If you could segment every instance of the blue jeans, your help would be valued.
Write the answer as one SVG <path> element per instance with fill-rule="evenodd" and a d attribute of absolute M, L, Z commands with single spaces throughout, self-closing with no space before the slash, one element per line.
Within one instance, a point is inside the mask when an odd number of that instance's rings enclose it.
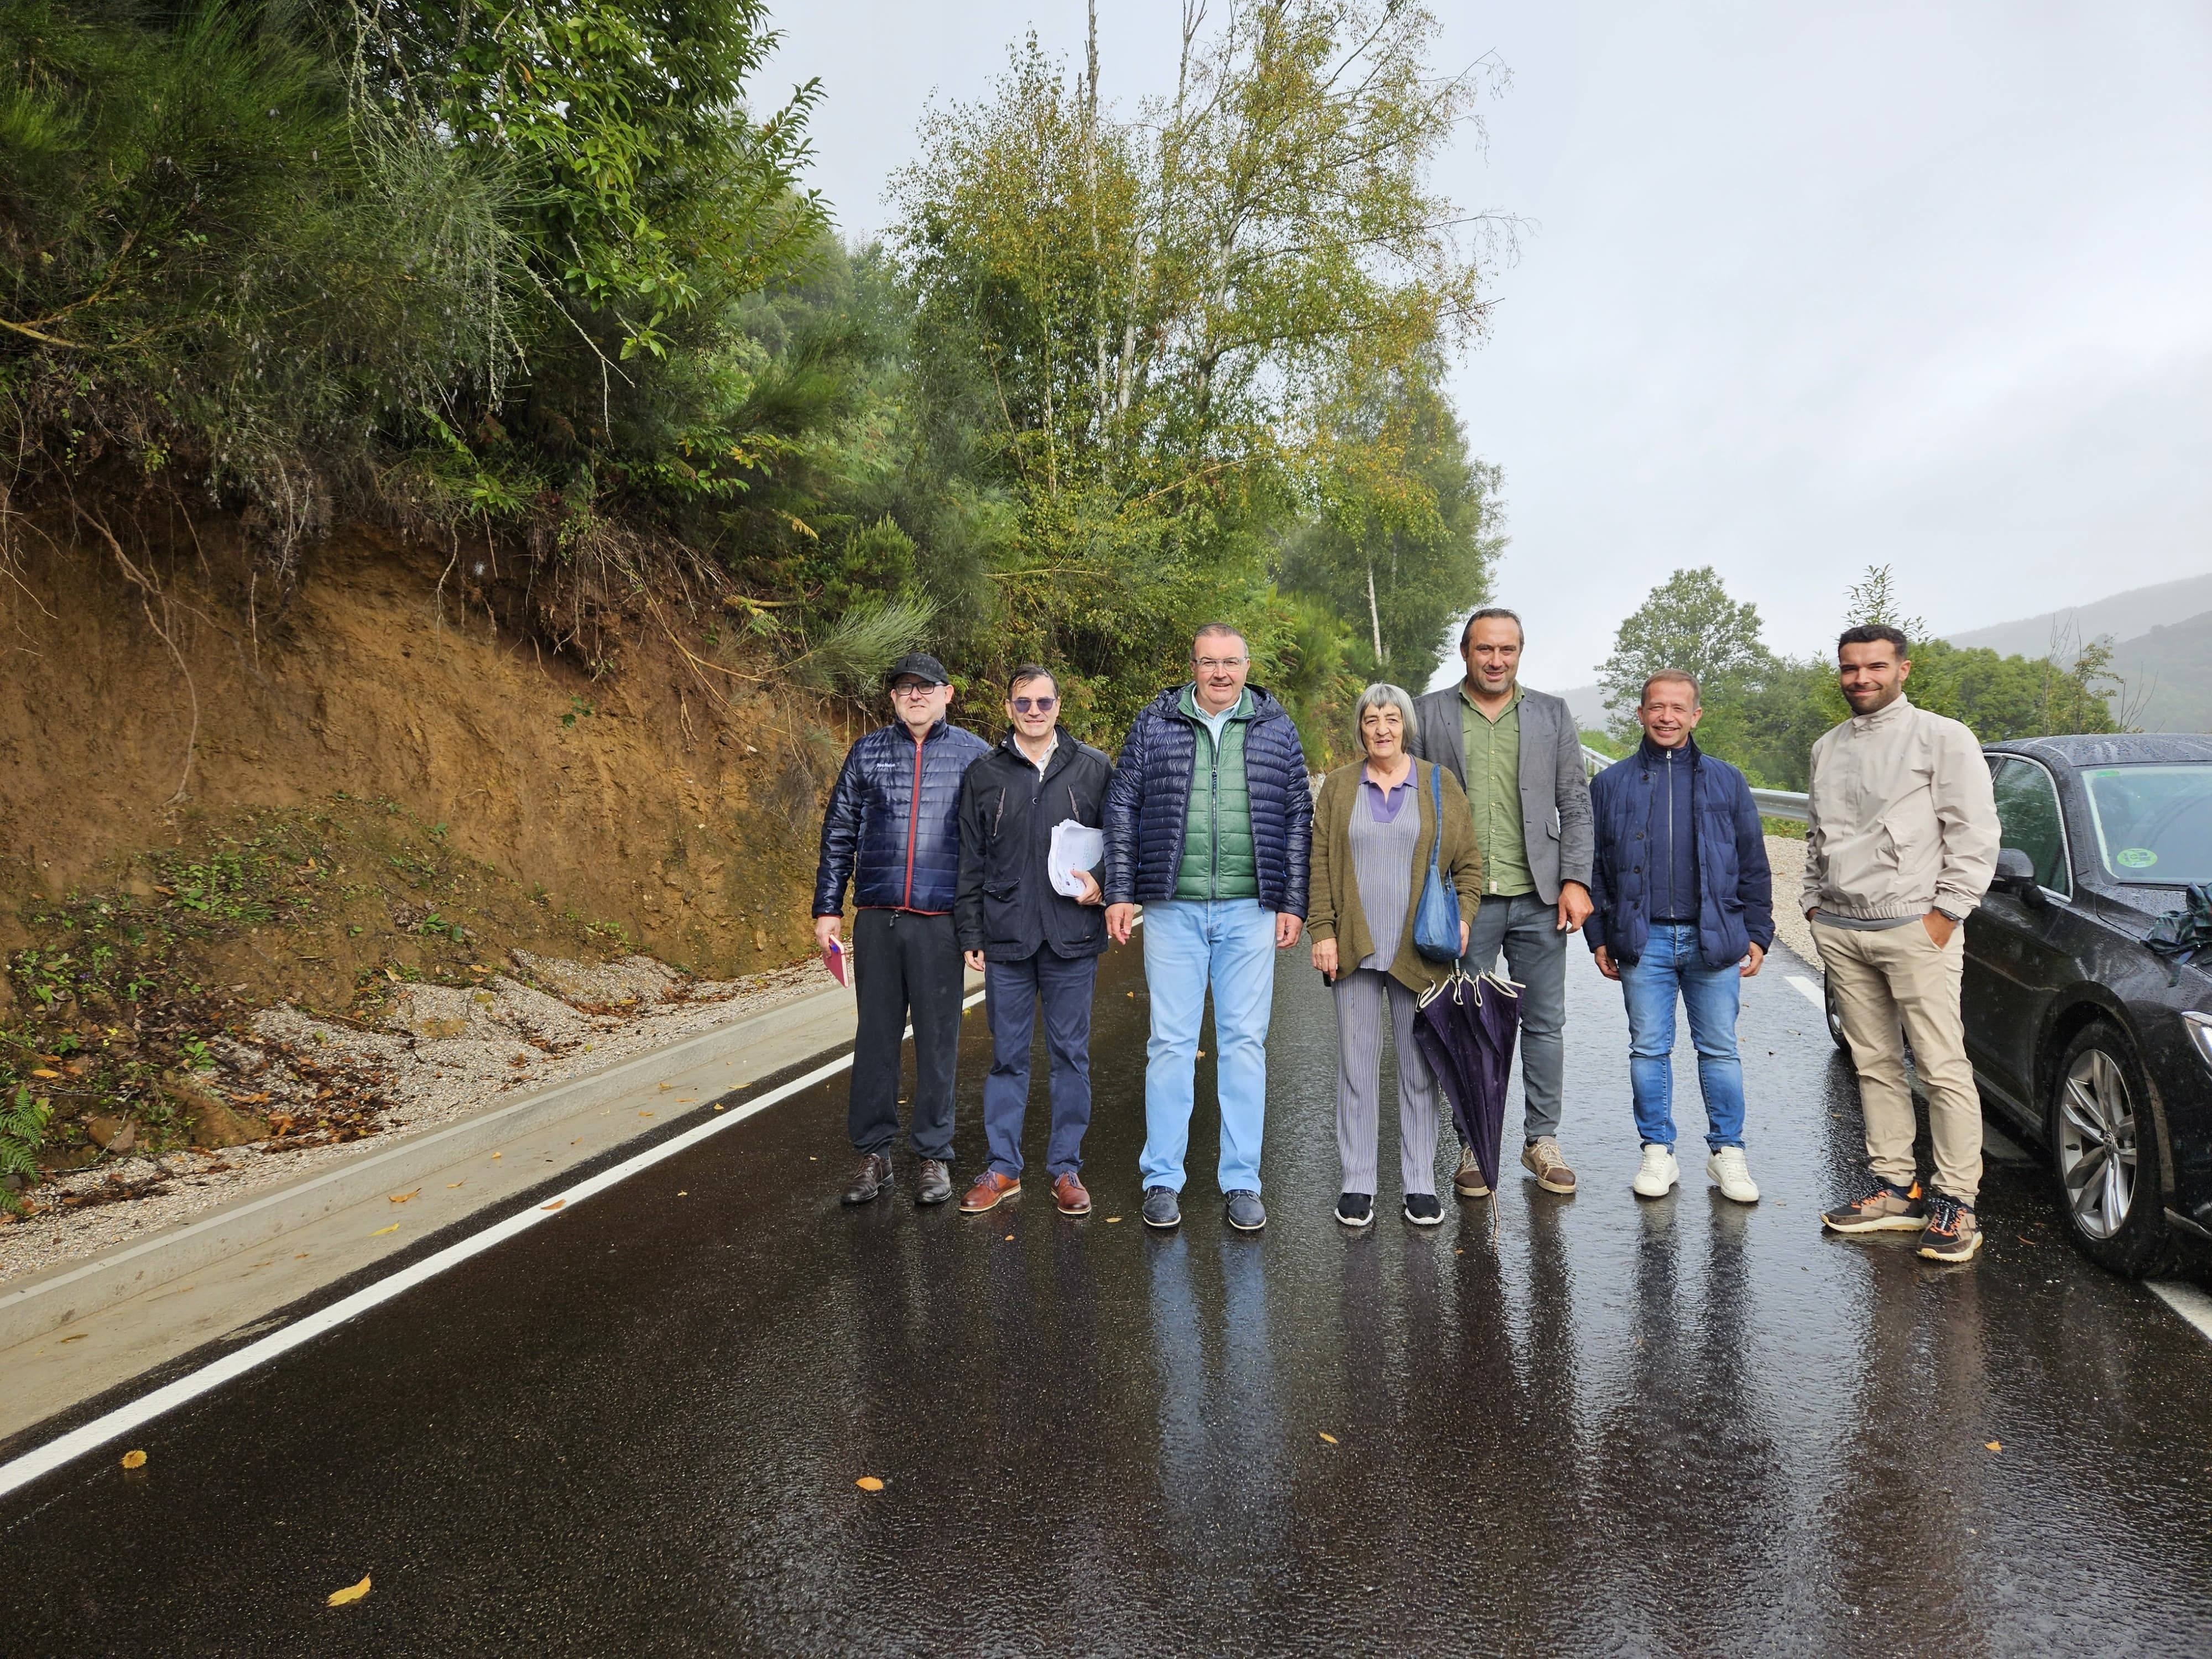
<path fill-rule="evenodd" d="M 1221 1191 L 1257 1190 L 1266 1090 L 1266 1042 L 1271 1016 L 1274 970 L 1276 915 L 1253 900 L 1215 902 L 1156 901 L 1145 906 L 1142 936 L 1151 1016 L 1146 1085 L 1146 1139 L 1140 1158 L 1141 1183 L 1182 1191 L 1194 1097 L 1196 1054 L 1208 985 L 1213 995 L 1220 1127 L 1218 1185 Z"/>
<path fill-rule="evenodd" d="M 1024 1169 L 1021 1144 L 1030 1086 L 1031 1054 L 1040 1001 L 1050 1063 L 1051 1122 L 1047 1157 L 1047 1170 L 1053 1178 L 1080 1169 L 1081 1142 L 1091 1114 L 1089 1043 L 1097 957 L 1061 958 L 1048 946 L 1019 961 L 987 963 L 985 1004 L 994 1044 L 994 1063 L 983 1085 L 983 1114 L 992 1170 L 1017 1179 Z"/>
<path fill-rule="evenodd" d="M 1742 1145 L 1745 1104 L 1735 1030 L 1741 1002 L 1741 973 L 1735 962 L 1713 969 L 1702 960 L 1696 926 L 1654 924 L 1640 959 L 1621 967 L 1621 980 L 1631 1031 L 1631 1076 L 1635 1120 L 1642 1142 L 1673 1147 L 1676 1138 L 1672 1113 L 1673 1078 L 1671 1056 L 1675 1040 L 1675 1006 L 1678 995 L 1686 1009 L 1692 1040 L 1698 1052 L 1699 1084 L 1709 1122 L 1707 1141 L 1711 1149 Z"/>

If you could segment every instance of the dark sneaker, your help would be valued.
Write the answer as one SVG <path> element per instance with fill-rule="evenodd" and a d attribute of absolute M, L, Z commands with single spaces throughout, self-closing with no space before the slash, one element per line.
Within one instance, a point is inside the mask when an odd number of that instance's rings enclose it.
<path fill-rule="evenodd" d="M 1230 1226 L 1240 1231 L 1257 1231 L 1265 1226 L 1267 1217 L 1258 1193 L 1247 1189 L 1237 1189 L 1225 1194 L 1225 1218 Z"/>
<path fill-rule="evenodd" d="M 988 1212 L 1007 1199 L 1018 1196 L 1020 1191 L 1019 1180 L 988 1168 L 975 1176 L 958 1206 L 963 1214 L 978 1214 Z"/>
<path fill-rule="evenodd" d="M 1335 1218 L 1343 1224 L 1356 1229 L 1364 1229 L 1371 1224 L 1373 1218 L 1372 1195 L 1360 1193 L 1346 1192 L 1341 1194 L 1334 1212 Z"/>
<path fill-rule="evenodd" d="M 915 1201 L 918 1206 L 933 1206 L 947 1202 L 952 1197 L 952 1186 L 948 1165 L 944 1160 L 923 1158 L 919 1163 Z"/>
<path fill-rule="evenodd" d="M 1441 1224 L 1442 1212 L 1439 1200 L 1434 1194 L 1409 1194 L 1405 1196 L 1402 1212 L 1406 1220 L 1417 1226 L 1431 1227 Z"/>
<path fill-rule="evenodd" d="M 1491 1189 L 1483 1175 L 1478 1156 L 1471 1146 L 1462 1145 L 1453 1181 L 1454 1189 L 1460 1197 L 1474 1200 L 1491 1196 Z"/>
<path fill-rule="evenodd" d="M 1177 1227 L 1181 1220 L 1177 1193 L 1171 1189 L 1156 1186 L 1146 1189 L 1142 1203 L 1142 1218 L 1147 1226 L 1164 1230 Z"/>
<path fill-rule="evenodd" d="M 1917 1253 L 1923 1258 L 1949 1263 L 1965 1262 L 1972 1259 L 1983 1244 L 1974 1207 L 1938 1190 L 1929 1205 L 1929 1218 Z"/>
<path fill-rule="evenodd" d="M 888 1159 L 880 1154 L 867 1154 L 860 1159 L 854 1179 L 841 1195 L 841 1201 L 847 1206 L 862 1205 L 872 1201 L 891 1188 L 893 1180 L 891 1167 Z"/>
<path fill-rule="evenodd" d="M 1823 1228 L 1844 1235 L 1889 1231 L 1919 1231 L 1927 1224 L 1927 1206 L 1918 1180 L 1904 1188 L 1870 1179 L 1870 1191 L 1840 1208 L 1824 1212 L 1821 1218 Z"/>

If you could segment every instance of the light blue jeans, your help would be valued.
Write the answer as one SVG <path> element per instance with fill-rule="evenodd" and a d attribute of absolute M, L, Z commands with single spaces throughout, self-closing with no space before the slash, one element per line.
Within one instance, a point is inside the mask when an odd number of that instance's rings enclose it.
<path fill-rule="evenodd" d="M 1735 962 L 1716 970 L 1705 964 L 1695 926 L 1653 924 L 1640 959 L 1620 969 L 1631 1036 L 1631 1078 L 1634 1114 L 1640 1140 L 1672 1148 L 1676 1137 L 1672 1112 L 1672 1051 L 1675 1042 L 1677 994 L 1686 1008 L 1698 1057 L 1699 1083 L 1709 1123 L 1707 1141 L 1711 1150 L 1743 1144 L 1745 1103 L 1736 1032 L 1741 992 L 1741 970 Z"/>
<path fill-rule="evenodd" d="M 1220 1191 L 1257 1190 L 1266 1091 L 1266 1042 L 1272 1015 L 1276 915 L 1254 900 L 1215 902 L 1158 901 L 1146 904 L 1141 932 L 1151 1015 L 1146 1087 L 1146 1140 L 1139 1160 L 1142 1184 L 1182 1191 L 1194 1094 L 1194 1067 L 1208 985 L 1213 996 L 1220 1126 L 1218 1183 Z"/>

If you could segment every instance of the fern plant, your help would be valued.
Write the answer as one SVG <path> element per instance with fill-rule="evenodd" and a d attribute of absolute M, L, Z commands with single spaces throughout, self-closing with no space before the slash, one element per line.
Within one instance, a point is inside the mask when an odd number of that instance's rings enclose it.
<path fill-rule="evenodd" d="M 12 1212 L 20 1207 L 20 1200 L 9 1177 L 15 1177 L 27 1186 L 38 1180 L 37 1154 L 52 1117 L 52 1109 L 46 1098 L 33 1097 L 27 1086 L 18 1083 L 11 1097 L 0 1094 L 0 1206 Z"/>

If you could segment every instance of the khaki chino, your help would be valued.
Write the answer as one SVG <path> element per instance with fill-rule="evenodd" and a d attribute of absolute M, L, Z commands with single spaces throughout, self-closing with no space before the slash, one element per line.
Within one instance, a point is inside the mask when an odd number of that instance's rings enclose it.
<path fill-rule="evenodd" d="M 1908 1188 L 1917 1174 L 1915 1110 L 1905 1070 L 1904 1040 L 1910 1040 L 1916 1070 L 1929 1095 L 1936 1185 L 1962 1203 L 1974 1203 L 1982 1171 L 1982 1121 L 1977 1088 L 1964 1042 L 1960 994 L 1966 925 L 1957 925 L 1948 945 L 1938 948 L 1922 919 L 1893 927 L 1865 932 L 1814 921 L 1813 930 L 1857 1075 L 1870 1164 L 1878 1179 Z"/>

